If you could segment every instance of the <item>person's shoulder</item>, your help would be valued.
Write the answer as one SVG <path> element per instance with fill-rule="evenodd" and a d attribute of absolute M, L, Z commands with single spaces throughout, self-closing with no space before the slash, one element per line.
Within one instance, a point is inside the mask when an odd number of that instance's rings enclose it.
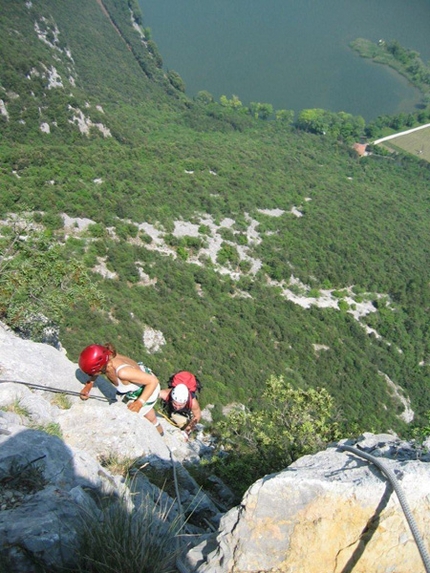
<path fill-rule="evenodd" d="M 132 367 L 129 363 L 125 362 L 123 362 L 118 365 L 118 366 L 115 367 L 115 372 L 118 377 L 121 377 L 120 374 L 121 371 L 126 368 L 132 368 Z"/>
<path fill-rule="evenodd" d="M 117 360 L 125 363 L 130 362 L 132 359 L 129 357 L 125 355 L 118 353 L 117 353 L 115 357 Z"/>

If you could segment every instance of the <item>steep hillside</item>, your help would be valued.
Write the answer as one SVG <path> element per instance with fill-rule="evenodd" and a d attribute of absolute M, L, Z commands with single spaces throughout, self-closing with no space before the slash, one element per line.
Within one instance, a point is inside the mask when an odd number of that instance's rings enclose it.
<path fill-rule="evenodd" d="M 324 386 L 334 396 L 346 425 L 354 429 L 404 431 L 413 411 L 420 420 L 430 408 L 429 250 L 429 165 L 401 156 L 359 158 L 351 149 L 351 140 L 307 134 L 288 121 L 258 118 L 246 108 L 216 104 L 208 94 L 192 101 L 184 95 L 179 76 L 163 71 L 161 58 L 134 3 L 123 0 L 76 0 L 72 5 L 51 0 L 20 2 L 1 0 L 0 45 L 1 215 L 30 210 L 63 246 L 64 259 L 82 261 L 105 300 L 100 309 L 79 302 L 60 322 L 60 339 L 73 360 L 87 343 L 113 341 L 122 350 L 145 361 L 164 380 L 181 367 L 196 371 L 203 382 L 202 402 L 220 405 L 236 399 L 253 406 L 269 374 L 282 375 L 302 388 Z"/>

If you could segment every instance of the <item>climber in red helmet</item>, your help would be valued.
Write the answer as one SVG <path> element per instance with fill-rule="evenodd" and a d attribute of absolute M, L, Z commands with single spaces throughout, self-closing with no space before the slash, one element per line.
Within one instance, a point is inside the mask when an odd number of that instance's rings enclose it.
<path fill-rule="evenodd" d="M 93 344 L 84 348 L 79 357 L 79 368 L 91 377 L 80 393 L 81 400 L 87 400 L 97 376 L 103 374 L 116 388 L 117 394 L 123 396 L 123 401 L 128 402 L 127 406 L 130 410 L 141 414 L 156 426 L 159 433 L 164 436 L 163 428 L 156 416 L 154 407 L 160 392 L 160 385 L 157 378 L 150 369 L 128 357 L 117 353 L 116 349 L 110 342 L 105 345 Z"/>

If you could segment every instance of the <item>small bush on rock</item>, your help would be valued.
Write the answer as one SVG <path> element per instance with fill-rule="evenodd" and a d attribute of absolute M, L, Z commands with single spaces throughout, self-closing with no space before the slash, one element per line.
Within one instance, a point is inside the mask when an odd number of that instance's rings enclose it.
<path fill-rule="evenodd" d="M 251 409 L 233 409 L 226 419 L 216 425 L 217 431 L 222 438 L 224 456 L 214 462 L 214 471 L 239 493 L 243 493 L 249 485 L 266 474 L 282 470 L 301 456 L 314 453 L 322 449 L 330 442 L 339 438 L 339 428 L 336 418 L 334 400 L 324 388 L 306 389 L 294 388 L 280 376 L 271 376 L 267 382 L 265 390 L 262 394 L 260 403 Z"/>

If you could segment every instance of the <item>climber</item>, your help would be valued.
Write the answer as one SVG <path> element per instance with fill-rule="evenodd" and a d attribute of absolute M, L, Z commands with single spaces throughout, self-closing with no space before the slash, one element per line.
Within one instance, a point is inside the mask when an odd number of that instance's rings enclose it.
<path fill-rule="evenodd" d="M 189 390 L 186 384 L 181 383 L 172 388 L 162 389 L 160 392 L 160 398 L 167 415 L 179 428 L 183 430 L 183 437 L 187 440 L 201 418 L 201 409 L 198 401 L 196 397 L 196 393 Z"/>
<path fill-rule="evenodd" d="M 118 354 L 115 348 L 110 342 L 105 345 L 92 344 L 83 349 L 79 358 L 79 366 L 81 370 L 91 377 L 79 394 L 82 400 L 87 400 L 91 390 L 98 375 L 103 374 L 116 387 L 117 395 L 121 395 L 128 408 L 133 412 L 139 413 L 149 420 L 157 429 L 160 435 L 164 435 L 163 429 L 156 415 L 154 407 L 160 392 L 160 385 L 158 379 L 149 368 L 124 355 Z"/>

